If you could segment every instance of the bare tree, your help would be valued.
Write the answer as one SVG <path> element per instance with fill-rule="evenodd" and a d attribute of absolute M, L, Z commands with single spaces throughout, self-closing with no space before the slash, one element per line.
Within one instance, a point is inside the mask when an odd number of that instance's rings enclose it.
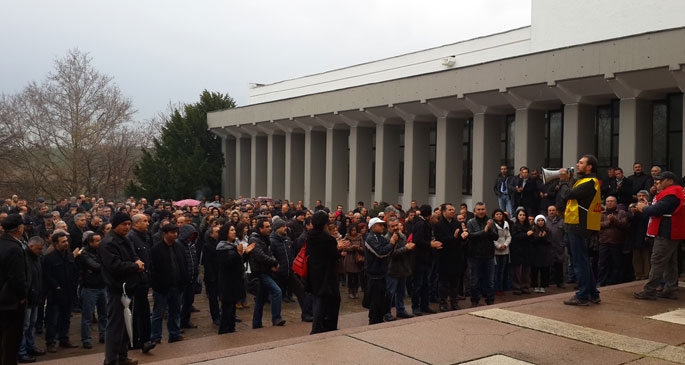
<path fill-rule="evenodd" d="M 9 163 L 15 168 L 25 184 L 30 184 L 36 194 L 44 194 L 53 199 L 79 194 L 106 194 L 113 197 L 122 194 L 125 182 L 133 178 L 132 167 L 145 141 L 132 126 L 132 117 L 135 112 L 129 99 L 123 96 L 111 77 L 102 74 L 93 68 L 90 56 L 77 50 L 69 50 L 64 58 L 55 60 L 55 68 L 42 83 L 31 82 L 21 93 L 11 96 L 3 96 L 0 100 L 0 131 L 8 130 L 13 137 L 6 143 L 12 151 Z"/>

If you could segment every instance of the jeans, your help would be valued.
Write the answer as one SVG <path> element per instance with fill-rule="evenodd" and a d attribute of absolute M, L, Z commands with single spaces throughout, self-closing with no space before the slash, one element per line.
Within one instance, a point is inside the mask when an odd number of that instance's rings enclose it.
<path fill-rule="evenodd" d="M 468 259 L 471 270 L 471 302 L 479 303 L 481 296 L 485 298 L 485 301 L 487 305 L 494 303 L 494 271 L 495 261 L 494 257 L 486 258 L 474 258 L 472 257 Z"/>
<path fill-rule="evenodd" d="M 154 299 L 153 311 L 151 319 L 151 341 L 160 341 L 162 337 L 162 323 L 164 313 L 168 305 L 168 314 L 167 327 L 169 335 L 169 339 L 180 337 L 180 310 L 183 290 L 179 288 L 170 288 L 166 295 L 153 290 L 153 301 Z"/>
<path fill-rule="evenodd" d="M 252 325 L 253 328 L 262 328 L 262 322 L 263 308 L 268 294 L 270 296 L 272 323 L 274 323 L 281 320 L 281 310 L 282 292 L 280 288 L 269 274 L 259 274 L 258 278 L 260 285 L 260 290 L 258 296 L 256 297 Z"/>
<path fill-rule="evenodd" d="M 105 288 L 98 289 L 96 288 L 87 288 L 83 287 L 81 291 L 82 308 L 81 325 L 81 339 L 82 343 L 91 343 L 91 331 L 90 327 L 95 309 L 97 308 L 98 320 L 98 329 L 99 339 L 105 339 L 105 334 L 107 321 L 106 302 L 106 292 Z"/>
<path fill-rule="evenodd" d="M 512 204 L 511 197 L 507 194 L 500 194 L 498 198 L 498 202 L 499 206 L 500 209 L 509 213 L 509 217 L 513 217 Z"/>
<path fill-rule="evenodd" d="M 404 294 L 406 291 L 406 277 L 396 277 L 386 276 L 386 285 L 387 295 L 390 302 L 388 309 L 389 314 L 392 307 L 396 307 L 396 314 L 402 313 L 406 313 L 406 310 L 404 302 Z"/>
<path fill-rule="evenodd" d="M 589 239 L 577 234 L 572 233 L 568 233 L 568 243 L 571 253 L 572 263 L 579 289 L 577 293 L 575 294 L 578 299 L 585 300 L 599 297 L 599 291 L 597 290 L 590 262 L 588 258 L 588 241 Z"/>
<path fill-rule="evenodd" d="M 33 351 L 37 349 L 35 342 L 34 327 L 36 322 L 38 311 L 38 306 L 33 306 L 31 307 L 27 307 L 26 310 L 23 323 L 23 336 L 22 336 L 18 354 L 22 356 L 28 355 L 29 351 Z"/>

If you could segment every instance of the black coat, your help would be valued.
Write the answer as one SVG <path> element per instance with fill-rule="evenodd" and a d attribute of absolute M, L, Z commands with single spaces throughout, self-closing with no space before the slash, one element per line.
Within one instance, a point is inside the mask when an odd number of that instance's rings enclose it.
<path fill-rule="evenodd" d="M 102 274 L 102 264 L 101 259 L 97 252 L 97 250 L 89 247 L 80 255 L 76 259 L 76 263 L 79 269 L 82 287 L 100 289 L 105 287 L 105 283 Z"/>
<path fill-rule="evenodd" d="M 218 241 L 214 238 L 206 234 L 205 243 L 203 247 L 201 262 L 204 268 L 204 279 L 205 283 L 215 283 L 218 281 L 219 269 L 217 266 L 217 250 L 216 252 Z"/>
<path fill-rule="evenodd" d="M 494 241 L 498 240 L 498 233 L 494 221 L 487 233 L 484 229 L 489 219 L 487 216 L 483 218 L 479 218 L 475 217 L 469 220 L 467 224 L 469 234 L 468 239 L 468 256 L 475 258 L 493 258 L 495 253 Z"/>
<path fill-rule="evenodd" d="M 272 273 L 272 268 L 277 266 L 279 261 L 271 254 L 269 236 L 262 236 L 255 232 L 250 235 L 248 242 L 250 244 L 255 243 L 254 249 L 249 253 L 249 264 L 253 275 L 268 274 Z"/>
<path fill-rule="evenodd" d="M 442 216 L 434 228 L 435 239 L 441 242 L 443 248 L 438 251 L 439 272 L 446 274 L 456 274 L 462 271 L 463 261 L 462 256 L 464 255 L 463 242 L 460 238 L 455 238 L 454 235 L 455 230 L 461 228 L 461 223 L 455 218 L 450 222 Z"/>
<path fill-rule="evenodd" d="M 432 228 L 427 220 L 423 217 L 415 217 L 412 232 L 413 237 L 412 240 L 416 245 L 414 249 L 414 268 L 412 272 L 417 273 L 423 272 L 429 269 L 433 258 L 432 253 L 433 250 L 430 245 L 432 237 Z"/>
<path fill-rule="evenodd" d="M 29 275 L 26 266 L 25 252 L 21 243 L 5 232 L 0 238 L 0 310 L 16 310 L 19 306 L 19 302 L 27 297 L 27 276 Z"/>
<path fill-rule="evenodd" d="M 147 232 L 141 232 L 131 229 L 127 236 L 128 239 L 132 244 L 136 254 L 140 260 L 144 262 L 145 266 L 145 270 L 141 273 L 139 286 L 137 287 L 144 292 L 150 287 L 150 272 L 149 268 L 151 261 L 150 255 L 151 245 L 152 247 L 151 239 Z"/>
<path fill-rule="evenodd" d="M 296 255 L 293 251 L 293 246 L 292 242 L 288 236 L 279 236 L 276 232 L 272 232 L 269 238 L 271 251 L 274 257 L 278 260 L 279 268 L 275 275 L 286 278 L 292 273 L 292 266 Z"/>
<path fill-rule="evenodd" d="M 27 270 L 30 276 L 30 280 L 28 285 L 27 304 L 30 307 L 39 305 L 39 299 L 42 288 L 42 267 L 41 256 L 36 256 L 34 253 L 27 249 L 25 253 L 27 260 Z"/>
<path fill-rule="evenodd" d="M 118 235 L 113 229 L 105 237 L 99 247 L 99 253 L 102 260 L 103 273 L 103 277 L 108 288 L 115 293 L 123 293 L 123 284 L 126 283 L 127 293 L 131 295 L 134 293 L 128 289 L 135 289 L 141 279 L 136 262 L 138 258 L 130 241 L 123 236 Z"/>
<path fill-rule="evenodd" d="M 189 283 L 190 279 L 188 275 L 184 249 L 181 243 L 175 241 L 171 247 L 164 243 L 158 244 L 151 249 L 151 286 L 153 290 L 163 294 L 167 294 L 170 288 L 183 288 Z M 171 274 L 172 270 L 170 250 L 174 250 L 176 258 L 176 266 L 179 271 L 178 276 L 178 282 L 174 282 Z"/>
<path fill-rule="evenodd" d="M 71 252 L 67 249 L 63 252 L 53 250 L 45 256 L 42 265 L 43 277 L 48 299 L 56 301 L 69 301 L 71 298 L 71 294 L 76 273 L 75 268 L 75 261 Z"/>
<path fill-rule="evenodd" d="M 527 233 L 531 228 L 530 226 L 526 221 L 523 225 L 516 222 L 511 225 L 511 231 L 512 239 L 509 247 L 510 249 L 510 262 L 514 265 L 521 265 L 519 264 L 529 265 L 532 263 L 531 254 L 533 248 L 532 243 L 532 236 L 528 237 Z"/>
<path fill-rule="evenodd" d="M 216 255 L 215 259 L 218 270 L 218 287 L 220 298 L 222 302 L 236 302 L 246 296 L 244 276 L 244 267 L 241 256 L 238 252 L 236 247 L 240 243 L 230 243 L 226 241 L 220 241 L 216 247 Z"/>
<path fill-rule="evenodd" d="M 337 263 L 340 256 L 337 246 L 337 241 L 331 235 L 326 232 L 318 230 L 314 230 L 309 232 L 306 251 L 309 256 L 308 263 L 308 273 L 306 283 L 307 292 L 311 293 L 318 296 L 324 295 L 337 296 L 339 297 L 340 293 L 338 286 Z"/>

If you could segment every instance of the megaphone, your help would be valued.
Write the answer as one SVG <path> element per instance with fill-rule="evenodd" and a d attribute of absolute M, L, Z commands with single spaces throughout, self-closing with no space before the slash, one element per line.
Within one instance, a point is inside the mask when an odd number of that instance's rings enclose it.
<path fill-rule="evenodd" d="M 560 178 L 559 173 L 560 169 L 556 169 L 544 168 L 544 167 L 540 170 L 542 170 L 542 180 L 544 184 L 548 183 L 548 182 L 556 180 Z M 572 177 L 574 174 L 574 168 L 572 167 L 568 167 L 570 168 L 566 168 L 568 174 Z"/>

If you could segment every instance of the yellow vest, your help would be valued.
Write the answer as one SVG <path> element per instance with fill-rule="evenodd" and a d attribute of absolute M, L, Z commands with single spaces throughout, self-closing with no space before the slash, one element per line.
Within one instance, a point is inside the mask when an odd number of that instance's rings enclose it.
<path fill-rule="evenodd" d="M 592 179 L 596 191 L 589 208 L 580 206 L 577 200 L 573 199 L 568 200 L 564 216 L 564 222 L 568 224 L 580 224 L 579 219 L 579 208 L 585 210 L 587 213 L 587 225 L 586 229 L 594 231 L 599 231 L 600 227 L 602 210 L 600 186 L 598 178 L 584 178 L 577 180 L 573 187 L 575 187 Z"/>

